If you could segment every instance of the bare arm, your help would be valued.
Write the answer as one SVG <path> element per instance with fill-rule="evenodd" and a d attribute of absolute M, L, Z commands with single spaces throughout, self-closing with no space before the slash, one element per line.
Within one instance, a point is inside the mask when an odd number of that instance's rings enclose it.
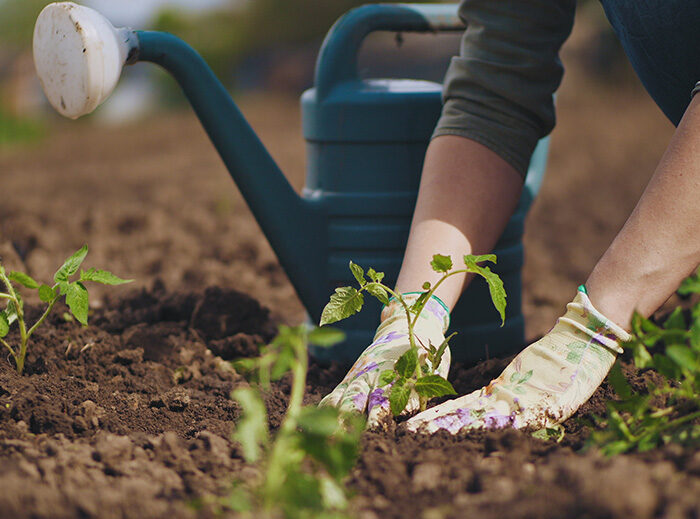
<path fill-rule="evenodd" d="M 468 138 L 450 135 L 444 135 L 433 139 L 427 151 L 416 208 L 413 219 L 407 247 L 397 284 L 397 290 L 402 292 L 419 291 L 424 280 L 435 281 L 438 275 L 428 266 L 433 254 L 438 253 L 460 258 L 466 254 L 480 254 L 490 252 L 503 231 L 517 204 L 523 184 L 522 176 L 511 165 L 490 149 Z M 449 308 L 453 308 L 468 280 L 462 274 L 451 278 L 438 288 L 437 294 Z"/>

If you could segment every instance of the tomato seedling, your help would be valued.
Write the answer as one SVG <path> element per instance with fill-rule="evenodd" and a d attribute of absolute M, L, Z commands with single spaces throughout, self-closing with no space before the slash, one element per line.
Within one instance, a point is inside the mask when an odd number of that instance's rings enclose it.
<path fill-rule="evenodd" d="M 235 390 L 232 396 L 242 407 L 242 414 L 234 434 L 234 439 L 239 442 L 245 459 L 251 463 L 257 463 L 263 474 L 256 482 L 236 483 L 232 494 L 221 504 L 254 517 L 278 517 L 280 512 L 286 517 L 339 517 L 348 504 L 344 481 L 355 463 L 364 422 L 360 416 L 341 416 L 336 408 L 303 405 L 308 365 L 307 344 L 329 347 L 343 340 L 344 335 L 341 331 L 330 328 L 287 327 L 281 326 L 278 335 L 270 344 L 262 348 L 260 357 L 235 361 L 234 366 L 239 372 L 245 372 L 255 387 Z M 273 437 L 269 430 L 269 419 L 260 393 L 270 388 L 270 383 L 281 378 L 290 372 L 293 377 L 288 407 L 281 425 Z"/>
<path fill-rule="evenodd" d="M 383 283 L 384 273 L 378 272 L 371 268 L 367 272 L 367 281 L 363 268 L 350 261 L 350 270 L 360 286 L 359 290 L 353 287 L 343 287 L 337 288 L 322 313 L 320 325 L 330 324 L 351 316 L 360 311 L 364 303 L 364 291 L 386 305 L 390 304 L 390 297 L 401 305 L 405 313 L 408 327 L 409 349 L 397 359 L 392 370 L 386 370 L 380 374 L 380 386 L 392 384 L 389 396 L 390 407 L 393 415 L 397 416 L 405 409 L 413 392 L 417 393 L 421 412 L 426 409 L 429 398 L 455 394 L 454 388 L 447 380 L 436 372 L 450 340 L 455 334 L 448 336 L 440 345 L 424 344 L 417 338 L 414 330 L 420 314 L 439 286 L 449 277 L 462 273 L 474 273 L 484 278 L 488 285 L 492 301 L 501 318 L 503 324 L 505 317 L 506 295 L 502 279 L 487 266 L 482 266 L 478 263 L 489 262 L 496 263 L 497 259 L 496 255 L 465 255 L 463 259 L 465 268 L 453 270 L 453 263 L 450 256 L 435 254 L 430 263 L 433 270 L 442 275 L 434 285 L 426 281 L 422 286 L 423 290 L 414 302 L 407 301 L 404 296 Z M 419 347 L 424 350 L 425 355 L 419 355 Z"/>
<path fill-rule="evenodd" d="M 7 272 L 0 262 L 0 280 L 7 292 L 0 292 L 0 301 L 6 301 L 6 306 L 0 313 L 0 342 L 9 352 L 14 361 L 18 374 L 23 373 L 29 340 L 38 327 L 45 321 L 59 299 L 63 296 L 73 316 L 83 325 L 88 325 L 89 298 L 85 282 L 90 281 L 108 285 L 119 285 L 133 281 L 122 279 L 107 271 L 91 268 L 86 271 L 81 270 L 77 279 L 71 281 L 78 271 L 88 252 L 88 247 L 85 245 L 70 256 L 54 274 L 54 285 L 40 284 L 26 273 L 15 271 Z M 43 313 L 33 325 L 29 326 L 25 319 L 24 302 L 15 285 L 22 286 L 31 290 L 37 290 L 40 300 L 47 305 Z M 19 346 L 10 344 L 5 338 L 15 322 L 19 330 Z"/>

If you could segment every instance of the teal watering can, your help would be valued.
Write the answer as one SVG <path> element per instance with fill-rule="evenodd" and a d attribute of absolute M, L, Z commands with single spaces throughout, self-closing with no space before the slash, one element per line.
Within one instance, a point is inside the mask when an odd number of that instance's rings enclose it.
<path fill-rule="evenodd" d="M 199 55 L 183 41 L 168 33 L 116 29 L 96 11 L 69 2 L 48 5 L 38 17 L 34 35 L 34 52 L 37 71 L 50 103 L 62 114 L 74 118 L 92 111 L 109 95 L 119 79 L 123 65 L 145 60 L 159 65 L 171 73 L 182 88 L 279 259 L 312 321 L 316 322 L 335 287 L 355 284 L 348 267 L 349 261 L 384 272 L 389 285 L 396 281 L 407 239 L 426 148 L 441 111 L 441 85 L 426 81 L 399 79 L 361 79 L 357 72 L 357 55 L 364 38 L 374 30 L 427 32 L 464 30 L 454 4 L 377 4 L 356 8 L 339 19 L 326 36 L 317 61 L 314 87 L 302 95 L 303 130 L 308 154 L 306 183 L 301 196 L 297 195 L 220 82 Z M 520 203 L 496 247 L 499 263 L 494 270 L 502 277 L 508 296 L 505 325 L 501 327 L 499 316 L 490 304 L 487 285 L 476 279 L 452 312 L 453 358 L 468 362 L 517 351 L 524 343 L 524 323 L 521 308 L 522 233 L 525 216 L 540 186 L 546 162 L 548 141 L 543 138 L 534 152 Z M 320 359 L 350 364 L 371 341 L 378 322 L 379 303 L 372 303 L 359 314 L 338 324 L 347 334 L 346 341 L 336 347 L 312 352 Z"/>

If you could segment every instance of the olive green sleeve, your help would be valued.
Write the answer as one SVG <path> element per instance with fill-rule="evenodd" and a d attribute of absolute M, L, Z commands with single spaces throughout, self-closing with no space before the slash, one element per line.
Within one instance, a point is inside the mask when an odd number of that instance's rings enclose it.
<path fill-rule="evenodd" d="M 550 132 L 555 124 L 553 94 L 561 82 L 563 68 L 558 56 L 561 46 L 571 32 L 575 9 L 575 0 L 462 0 L 458 13 L 467 26 L 461 44 L 460 56 L 452 59 L 446 75 L 443 94 L 444 107 L 433 137 L 450 134 L 467 137 L 487 146 L 512 165 L 521 175 L 525 176 L 533 150 L 538 140 Z"/>

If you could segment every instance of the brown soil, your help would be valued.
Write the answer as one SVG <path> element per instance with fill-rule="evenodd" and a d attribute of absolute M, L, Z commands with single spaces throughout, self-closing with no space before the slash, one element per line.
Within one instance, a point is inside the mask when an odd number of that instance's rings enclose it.
<path fill-rule="evenodd" d="M 53 136 L 36 149 L 4 150 L 0 155 L 0 255 L 7 266 L 25 270 L 39 279 L 50 279 L 58 261 L 87 241 L 91 247 L 87 262 L 136 279 L 135 289 L 96 289 L 90 293 L 96 309 L 86 330 L 61 318 L 62 308 L 37 332 L 25 376 L 18 377 L 4 358 L 0 360 L 0 518 L 183 518 L 208 516 L 186 506 L 193 498 L 225 492 L 232 477 L 251 477 L 230 434 L 239 412 L 229 391 L 247 383 L 222 360 L 254 354 L 259 343 L 271 338 L 277 322 L 299 323 L 304 313 L 273 254 L 195 119 L 187 113 L 167 115 L 134 127 L 100 128 L 85 122 L 56 124 Z M 425 437 L 396 433 L 366 433 L 359 462 L 352 475 L 353 513 L 362 518 L 396 517 L 679 518 L 700 517 L 700 453 L 676 448 L 605 459 L 595 452 L 578 453 L 588 430 L 579 419 L 602 413 L 612 390 L 605 384 L 569 423 L 563 444 L 535 440 L 527 434 L 511 431 Z M 575 44 L 565 55 L 570 70 L 558 96 L 558 126 L 554 133 L 547 179 L 531 213 L 525 238 L 524 307 L 530 339 L 545 333 L 630 212 L 665 147 L 672 129 L 635 81 L 621 81 L 613 88 L 603 88 L 578 69 Z M 241 99 L 242 108 L 295 187 L 302 186 L 304 158 L 296 98 L 267 95 Z M 474 367 L 454 366 L 451 377 L 460 394 L 483 386 L 505 366 L 506 360 L 493 359 Z M 344 376 L 342 368 L 311 365 L 308 384 L 308 403 L 316 402 Z M 290 381 L 283 380 L 265 397 L 275 426 L 284 410 Z M 644 380 L 630 371 L 638 385 Z"/>

